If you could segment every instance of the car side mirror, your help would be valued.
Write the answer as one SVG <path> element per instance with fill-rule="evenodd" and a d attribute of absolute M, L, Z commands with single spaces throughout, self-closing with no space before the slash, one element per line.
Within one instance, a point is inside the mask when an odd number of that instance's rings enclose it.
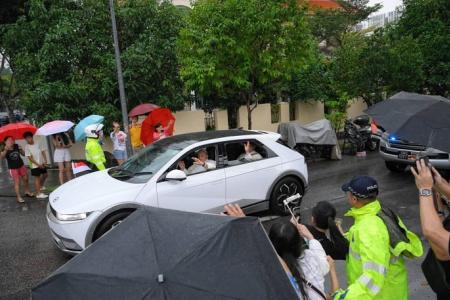
<path fill-rule="evenodd" d="M 185 172 L 176 169 L 171 171 L 166 175 L 165 179 L 171 181 L 183 181 L 187 179 Z"/>

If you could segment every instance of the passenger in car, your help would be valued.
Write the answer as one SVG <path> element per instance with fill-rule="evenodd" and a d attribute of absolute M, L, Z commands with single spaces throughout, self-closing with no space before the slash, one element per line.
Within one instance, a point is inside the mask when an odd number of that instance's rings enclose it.
<path fill-rule="evenodd" d="M 250 142 L 251 141 L 247 141 L 244 145 L 245 152 L 240 155 L 237 159 L 240 162 L 248 162 L 255 161 L 263 159 L 262 155 L 255 151 L 255 144 Z"/>
<path fill-rule="evenodd" d="M 178 164 L 179 168 L 183 171 L 188 175 L 205 172 L 208 170 L 215 169 L 216 167 L 216 162 L 213 160 L 209 160 L 208 158 L 208 154 L 207 149 L 203 148 L 199 150 L 196 152 L 197 157 L 192 157 L 193 163 L 190 167 L 186 169 L 185 161 L 181 160 Z"/>

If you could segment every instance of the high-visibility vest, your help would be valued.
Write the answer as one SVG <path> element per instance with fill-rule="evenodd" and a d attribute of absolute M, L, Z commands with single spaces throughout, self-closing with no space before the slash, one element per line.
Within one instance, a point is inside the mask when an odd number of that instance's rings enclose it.
<path fill-rule="evenodd" d="M 407 230 L 403 223 L 399 220 L 401 227 L 405 229 L 410 242 L 400 241 L 395 247 L 391 247 L 388 229 L 382 219 L 377 214 L 381 211 L 381 206 L 378 200 L 359 208 L 353 208 L 345 215 L 354 217 L 355 222 L 345 237 L 349 240 L 349 253 L 347 257 L 346 264 L 347 274 L 349 285 L 346 290 L 340 290 L 335 293 L 332 298 L 334 300 L 366 300 L 370 299 L 383 300 L 404 300 L 408 299 L 408 279 L 402 249 L 410 255 L 411 253 L 417 257 L 423 254 L 422 244 L 419 238 L 413 233 Z"/>
<path fill-rule="evenodd" d="M 105 165 L 106 159 L 102 148 L 98 141 L 98 139 L 92 138 L 87 138 L 87 141 L 85 149 L 86 160 L 96 166 L 98 170 L 103 170 L 105 169 Z"/>

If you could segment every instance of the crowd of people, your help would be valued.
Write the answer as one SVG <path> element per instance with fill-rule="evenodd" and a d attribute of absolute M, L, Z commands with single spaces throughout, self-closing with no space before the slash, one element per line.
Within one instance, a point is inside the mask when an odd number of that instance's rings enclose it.
<path fill-rule="evenodd" d="M 8 136 L 3 140 L 4 144 L 4 148 L 0 152 L 0 159 L 6 159 L 9 172 L 14 182 L 14 186 L 17 202 L 24 203 L 21 191 L 22 186 L 25 197 L 35 197 L 39 199 L 44 199 L 49 196 L 43 192 L 46 190 L 45 183 L 48 176 L 47 170 L 48 165 L 46 149 L 42 144 L 35 140 L 33 133 L 29 132 L 25 132 L 23 138 L 26 143 L 23 147 L 16 143 L 12 136 Z M 73 178 L 72 167 L 72 158 L 70 150 L 74 144 L 70 134 L 67 131 L 51 135 L 50 140 L 54 149 L 53 160 L 58 168 L 58 178 L 61 185 Z M 86 139 L 85 158 L 93 170 L 104 170 L 106 167 L 106 159 L 103 147 L 104 143 L 103 124 L 88 125 L 85 129 Z M 121 129 L 120 121 L 113 121 L 110 136 L 113 147 L 113 151 L 112 155 L 120 166 L 127 158 L 126 146 L 127 136 Z M 141 131 L 141 125 L 138 121 L 138 117 L 133 117 L 129 130 L 132 146 L 134 151 L 138 151 L 144 147 L 140 137 Z M 22 157 L 27 158 L 31 175 L 34 179 L 34 193 L 30 191 L 29 182 L 28 170 Z M 164 129 L 155 126 L 154 130 L 155 134 L 155 140 L 163 138 Z"/>
<path fill-rule="evenodd" d="M 272 225 L 269 231 L 269 237 L 279 258 L 280 262 L 300 299 L 331 299 L 335 300 L 348 299 L 408 299 L 408 278 L 405 258 L 413 259 L 423 256 L 422 242 L 419 237 L 408 229 L 397 214 L 388 208 L 381 205 L 378 184 L 375 179 L 367 176 L 358 176 L 342 186 L 342 190 L 346 193 L 351 209 L 344 215 L 354 218 L 354 223 L 345 234 L 341 227 L 340 219 L 336 218 L 336 210 L 332 204 L 326 201 L 318 202 L 313 209 L 310 224 L 304 225 L 299 223 L 297 219 L 283 220 Z M 423 233 L 430 245 L 430 249 L 422 265 L 423 272 L 438 299 L 450 299 L 450 219 L 448 211 L 450 195 L 450 183 L 443 178 L 436 169 L 427 165 L 424 160 L 419 160 L 411 170 L 416 179 L 416 184 L 419 190 L 420 216 Z M 346 272 L 348 284 L 346 288 L 341 286 L 336 271 L 334 260 L 346 260 Z M 226 205 L 225 210 L 228 215 L 238 217 L 245 217 L 243 210 L 237 205 Z M 328 273 L 330 277 L 330 290 L 325 291 L 324 278 Z"/>

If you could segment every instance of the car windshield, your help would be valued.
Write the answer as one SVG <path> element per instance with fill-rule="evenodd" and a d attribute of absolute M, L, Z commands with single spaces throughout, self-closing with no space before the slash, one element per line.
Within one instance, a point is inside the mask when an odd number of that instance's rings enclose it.
<path fill-rule="evenodd" d="M 108 172 L 110 176 L 119 180 L 126 181 L 132 183 L 145 183 L 157 172 L 163 167 L 177 154 L 186 147 L 190 145 L 190 143 L 185 141 L 183 142 L 179 142 L 169 143 L 171 142 L 161 140 L 161 141 L 148 146 L 135 155 L 130 158 L 120 166 L 113 168 Z"/>

